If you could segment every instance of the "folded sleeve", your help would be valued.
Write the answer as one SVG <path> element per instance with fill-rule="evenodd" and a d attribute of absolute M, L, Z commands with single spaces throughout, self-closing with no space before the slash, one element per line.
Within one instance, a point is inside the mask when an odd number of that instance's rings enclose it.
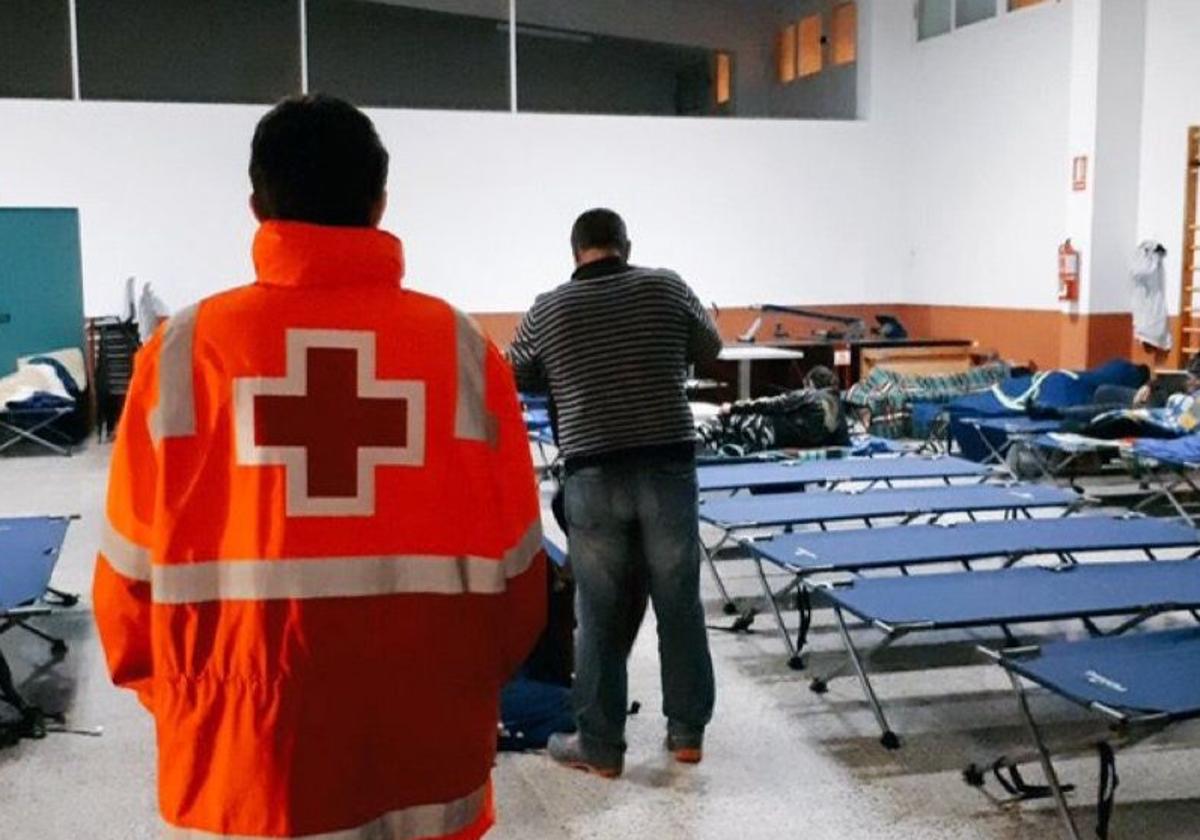
<path fill-rule="evenodd" d="M 685 300 L 685 308 L 689 331 L 688 350 L 689 361 L 693 363 L 708 363 L 716 360 L 722 349 L 723 342 L 715 324 L 707 311 L 691 289 L 681 279 Z"/>
<path fill-rule="evenodd" d="M 527 393 L 545 393 L 548 389 L 547 377 L 540 351 L 539 334 L 539 302 L 535 303 L 522 319 L 514 338 L 508 349 L 508 358 L 519 387 Z"/>

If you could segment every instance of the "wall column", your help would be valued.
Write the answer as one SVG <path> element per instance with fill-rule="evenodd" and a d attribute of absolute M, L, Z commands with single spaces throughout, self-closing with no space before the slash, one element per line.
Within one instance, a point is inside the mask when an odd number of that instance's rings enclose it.
<path fill-rule="evenodd" d="M 1146 0 L 1105 3 L 1100 0 L 1074 0 L 1072 11 L 1071 84 L 1068 154 L 1063 176 L 1067 197 L 1065 234 L 1082 253 L 1080 300 L 1063 306 L 1060 336 L 1060 364 L 1065 367 L 1092 366 L 1114 357 L 1129 355 L 1132 347 L 1132 320 L 1129 313 L 1131 261 L 1136 244 L 1141 147 L 1142 94 L 1144 81 Z M 1076 192 L 1071 181 L 1074 159 L 1087 157 L 1087 187 Z"/>

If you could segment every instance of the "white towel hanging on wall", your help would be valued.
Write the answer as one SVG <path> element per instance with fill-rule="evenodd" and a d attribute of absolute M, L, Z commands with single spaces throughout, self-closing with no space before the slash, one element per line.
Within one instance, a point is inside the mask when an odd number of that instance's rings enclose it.
<path fill-rule="evenodd" d="M 1136 251 L 1131 272 L 1132 282 L 1132 296 L 1131 307 L 1135 340 L 1162 350 L 1170 350 L 1173 343 L 1167 311 L 1165 292 L 1165 270 L 1163 264 L 1166 251 L 1162 244 L 1152 240 L 1146 240 L 1139 245 Z"/>

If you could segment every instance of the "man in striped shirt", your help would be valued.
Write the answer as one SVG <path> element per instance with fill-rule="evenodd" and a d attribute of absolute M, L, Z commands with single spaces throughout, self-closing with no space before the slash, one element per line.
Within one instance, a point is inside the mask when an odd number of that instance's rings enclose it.
<path fill-rule="evenodd" d="M 595 209 L 581 215 L 572 229 L 571 243 L 577 267 L 570 281 L 539 297 L 521 324 L 508 354 L 520 385 L 527 390 L 548 390 L 555 408 L 557 441 L 565 461 L 565 506 L 571 562 L 577 585 L 577 616 L 575 707 L 579 733 L 554 736 L 549 745 L 550 756 L 564 764 L 612 778 L 623 772 L 627 694 L 626 662 L 648 591 L 657 618 L 668 748 L 680 762 L 698 763 L 714 700 L 713 676 L 699 591 L 699 546 L 695 465 L 696 437 L 684 387 L 688 364 L 715 359 L 723 344 L 712 322 L 686 283 L 675 272 L 629 266 L 630 245 L 622 219 L 611 210 Z"/>

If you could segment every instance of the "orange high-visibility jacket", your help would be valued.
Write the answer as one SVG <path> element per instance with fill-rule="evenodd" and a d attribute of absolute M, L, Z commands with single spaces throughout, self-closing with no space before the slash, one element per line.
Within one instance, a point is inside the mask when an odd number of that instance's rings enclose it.
<path fill-rule="evenodd" d="M 159 804 L 173 838 L 305 837 L 326 840 L 412 840 L 429 837 L 478 838 L 493 824 L 490 772 L 496 743 L 499 689 L 529 651 L 544 622 L 545 584 L 538 499 L 529 448 L 510 372 L 501 355 L 468 318 L 438 299 L 400 289 L 402 254 L 399 240 L 380 231 L 273 222 L 262 225 L 254 243 L 257 283 L 218 295 L 175 315 L 140 352 L 113 453 L 105 538 L 97 561 L 94 595 L 96 617 L 113 680 L 135 691 L 157 720 Z"/>

